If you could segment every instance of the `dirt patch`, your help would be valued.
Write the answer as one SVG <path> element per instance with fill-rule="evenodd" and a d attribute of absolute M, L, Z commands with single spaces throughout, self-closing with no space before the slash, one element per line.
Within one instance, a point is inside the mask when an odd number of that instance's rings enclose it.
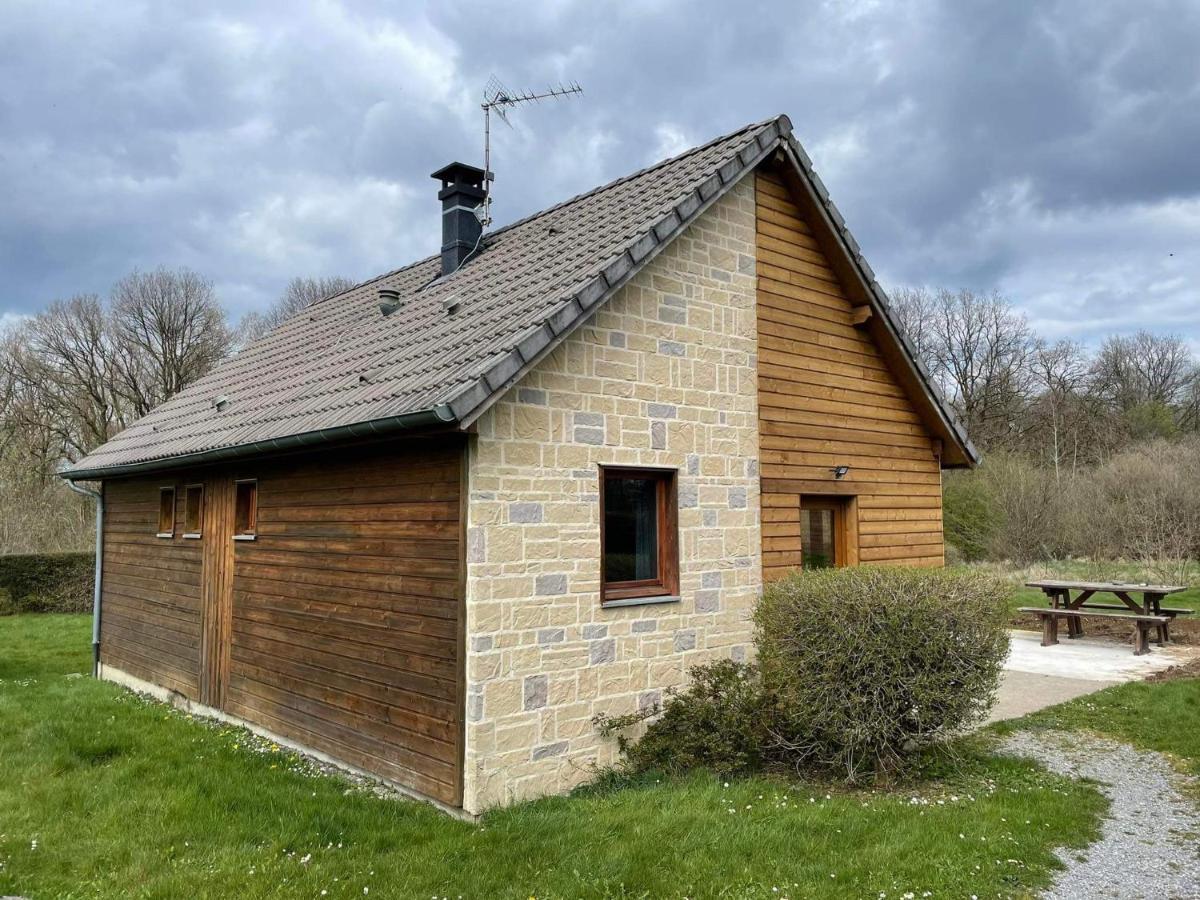
<path fill-rule="evenodd" d="M 1163 682 L 1187 679 L 1200 678 L 1200 656 L 1184 664 L 1173 666 L 1161 671 L 1151 674 L 1146 680 L 1150 682 Z"/>

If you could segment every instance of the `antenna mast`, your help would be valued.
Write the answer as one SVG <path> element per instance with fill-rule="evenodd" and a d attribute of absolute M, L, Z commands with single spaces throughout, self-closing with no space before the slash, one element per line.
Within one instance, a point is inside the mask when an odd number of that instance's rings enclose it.
<path fill-rule="evenodd" d="M 559 99 L 582 94 L 584 90 L 575 81 L 566 86 L 561 84 L 540 93 L 530 92 L 512 93 L 493 74 L 484 90 L 484 101 L 481 105 L 485 118 L 484 138 L 485 148 L 484 183 L 485 197 L 483 202 L 481 223 L 484 228 L 488 227 L 492 221 L 490 214 L 490 187 L 492 180 L 490 164 L 490 117 L 493 110 L 506 125 L 512 127 L 507 117 L 508 110 L 519 105 L 531 102 L 539 102 L 544 99 Z"/>

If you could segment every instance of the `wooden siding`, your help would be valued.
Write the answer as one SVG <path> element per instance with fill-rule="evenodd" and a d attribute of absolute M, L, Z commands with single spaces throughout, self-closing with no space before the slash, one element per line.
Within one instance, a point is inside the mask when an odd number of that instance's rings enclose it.
<path fill-rule="evenodd" d="M 200 541 L 182 538 L 184 492 L 176 490 L 174 538 L 157 538 L 160 487 L 178 485 L 175 478 L 139 478 L 105 483 L 104 492 L 105 507 L 102 594 L 102 661 L 137 677 L 179 693 L 191 700 L 199 700 L 199 662 L 202 552 Z"/>
<path fill-rule="evenodd" d="M 201 702 L 215 708 L 223 708 L 229 677 L 231 626 L 231 610 L 234 551 L 232 538 L 234 506 L 233 481 L 229 474 L 214 473 L 206 479 L 202 516 L 203 532 L 201 616 L 200 687 Z"/>
<path fill-rule="evenodd" d="M 461 804 L 462 692 L 462 442 L 441 440 L 268 461 L 156 479 L 109 483 L 106 494 L 117 499 L 106 516 L 105 601 L 101 651 L 104 661 L 355 766 L 380 775 L 452 805 Z M 183 484 L 205 484 L 204 530 L 200 540 L 166 539 L 153 537 L 159 485 L 177 484 L 177 522 L 182 522 Z M 255 540 L 233 540 L 235 479 L 258 479 L 258 520 Z M 125 570 L 140 571 L 152 563 L 154 578 L 130 582 Z M 186 594 L 187 629 L 175 625 L 182 615 L 174 598 Z"/>
<path fill-rule="evenodd" d="M 461 800 L 459 672 L 461 599 L 460 568 L 460 498 L 461 444 L 442 444 L 361 454 L 239 471 L 238 477 L 258 477 L 257 540 L 235 542 L 231 658 L 226 709 L 280 734 L 456 806 Z"/>
<path fill-rule="evenodd" d="M 766 171 L 756 175 L 760 441 L 764 579 L 775 579 L 801 563 L 799 499 L 808 493 L 854 497 L 850 533 L 852 562 L 927 565 L 943 564 L 939 447 L 867 330 L 854 324 L 854 306 L 833 269 L 820 240 L 781 179 Z M 844 479 L 836 480 L 830 470 L 839 464 L 852 467 Z"/>

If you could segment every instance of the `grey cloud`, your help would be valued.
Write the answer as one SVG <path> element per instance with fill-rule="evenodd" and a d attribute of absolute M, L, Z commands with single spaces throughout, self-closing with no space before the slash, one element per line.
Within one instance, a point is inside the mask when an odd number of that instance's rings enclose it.
<path fill-rule="evenodd" d="M 429 172 L 452 159 L 481 161 L 479 91 L 493 71 L 514 89 L 578 79 L 585 98 L 520 110 L 495 131 L 496 219 L 511 220 L 752 120 L 786 110 L 877 272 L 887 283 L 959 286 L 1006 292 L 1046 333 L 1099 337 L 1109 329 L 1146 326 L 1200 336 L 1200 130 L 1200 8 L 1188 2 L 1148 2 L 1129 8 L 1071 0 L 1036 5 L 976 2 L 741 4 L 733 16 L 727 2 L 476 4 L 463 1 L 437 4 L 208 4 L 194 11 L 167 4 L 17 4 L 0 19 L 0 266 L 6 277 L 1 312 L 18 314 L 75 291 L 102 291 L 133 266 L 187 265 L 210 276 L 234 314 L 267 303 L 296 273 L 368 277 L 437 250 L 437 210 Z"/>

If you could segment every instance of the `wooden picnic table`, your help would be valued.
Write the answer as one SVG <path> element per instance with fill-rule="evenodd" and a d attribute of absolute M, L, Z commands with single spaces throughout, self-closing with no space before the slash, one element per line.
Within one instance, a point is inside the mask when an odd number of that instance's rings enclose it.
<path fill-rule="evenodd" d="M 1160 647 L 1170 640 L 1169 626 L 1176 616 L 1192 614 L 1190 609 L 1164 607 L 1161 602 L 1172 594 L 1188 590 L 1185 586 L 1124 582 L 1078 581 L 1049 579 L 1026 582 L 1026 586 L 1039 588 L 1046 595 L 1049 605 L 1048 609 L 1025 608 L 1021 610 L 1039 615 L 1043 625 L 1043 646 L 1057 643 L 1057 622 L 1064 617 L 1068 624 L 1068 638 L 1083 636 L 1083 618 L 1126 618 L 1134 623 L 1134 654 L 1149 653 L 1148 631 L 1151 626 L 1157 630 L 1157 642 Z M 1110 594 L 1121 600 L 1120 604 L 1091 601 L 1096 594 Z M 1140 603 L 1133 595 L 1141 595 Z"/>

